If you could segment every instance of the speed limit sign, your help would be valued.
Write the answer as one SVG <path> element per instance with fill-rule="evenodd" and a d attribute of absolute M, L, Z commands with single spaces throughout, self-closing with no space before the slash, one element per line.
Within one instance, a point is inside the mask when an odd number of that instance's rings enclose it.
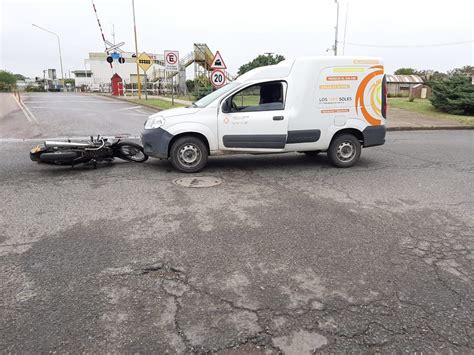
<path fill-rule="evenodd" d="M 219 88 L 225 85 L 226 81 L 226 79 L 224 71 L 219 69 L 216 69 L 212 71 L 210 81 L 214 88 Z"/>

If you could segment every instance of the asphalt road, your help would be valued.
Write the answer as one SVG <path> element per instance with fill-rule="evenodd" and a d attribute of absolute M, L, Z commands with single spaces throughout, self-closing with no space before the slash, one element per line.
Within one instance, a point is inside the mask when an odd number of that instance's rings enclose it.
<path fill-rule="evenodd" d="M 474 131 L 428 131 L 420 132 L 389 132 L 386 146 L 364 149 L 359 165 L 345 170 L 332 168 L 323 154 L 313 159 L 299 154 L 217 157 L 210 159 L 208 168 L 199 175 L 222 178 L 222 185 L 203 189 L 175 186 L 173 180 L 184 176 L 172 170 L 168 162 L 150 159 L 146 164 L 115 163 L 94 169 L 40 166 L 28 160 L 28 151 L 34 142 L 1 141 L 0 182 L 0 352 L 150 352 L 163 353 L 216 352 L 220 354 L 265 353 L 309 354 L 314 351 L 408 352 L 473 352 L 473 323 Z"/>
<path fill-rule="evenodd" d="M 20 96 L 29 111 L 25 114 L 16 103 L 12 94 L 0 94 L 0 139 L 15 138 L 29 139 L 27 138 L 81 137 L 100 134 L 105 135 L 128 134 L 135 135 L 139 134 L 147 117 L 155 111 L 142 106 L 97 95 L 89 95 L 74 93 L 25 93 Z M 28 113 L 32 115 L 31 120 Z"/>

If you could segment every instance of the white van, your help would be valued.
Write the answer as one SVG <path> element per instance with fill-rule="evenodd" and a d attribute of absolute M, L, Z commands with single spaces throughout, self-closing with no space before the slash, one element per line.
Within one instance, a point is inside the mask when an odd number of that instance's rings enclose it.
<path fill-rule="evenodd" d="M 236 153 L 266 153 L 299 152 L 311 155 L 326 152 L 331 162 L 338 167 L 350 167 L 358 161 L 362 147 L 381 145 L 385 142 L 386 90 L 383 62 L 380 58 L 366 57 L 307 57 L 283 61 L 279 64 L 255 69 L 239 77 L 234 81 L 215 91 L 188 107 L 165 110 L 150 116 L 141 137 L 145 153 L 153 157 L 168 159 L 177 170 L 189 173 L 196 172 L 205 167 L 209 155 Z"/>

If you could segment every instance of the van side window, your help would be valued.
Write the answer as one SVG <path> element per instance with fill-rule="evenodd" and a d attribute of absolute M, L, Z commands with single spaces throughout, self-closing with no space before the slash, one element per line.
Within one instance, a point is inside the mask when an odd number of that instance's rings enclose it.
<path fill-rule="evenodd" d="M 269 83 L 262 83 L 248 87 L 234 95 L 232 99 L 232 112 L 242 112 L 263 111 L 284 110 L 284 95 L 283 84 L 280 82 L 271 82 Z"/>

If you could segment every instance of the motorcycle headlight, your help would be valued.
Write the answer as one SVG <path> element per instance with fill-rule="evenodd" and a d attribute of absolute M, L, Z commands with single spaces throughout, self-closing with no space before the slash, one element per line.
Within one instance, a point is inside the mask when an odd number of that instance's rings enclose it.
<path fill-rule="evenodd" d="M 148 119 L 145 123 L 145 129 L 155 129 L 160 127 L 165 123 L 165 119 L 164 118 L 160 116 L 155 116 L 157 117 L 152 117 Z"/>

